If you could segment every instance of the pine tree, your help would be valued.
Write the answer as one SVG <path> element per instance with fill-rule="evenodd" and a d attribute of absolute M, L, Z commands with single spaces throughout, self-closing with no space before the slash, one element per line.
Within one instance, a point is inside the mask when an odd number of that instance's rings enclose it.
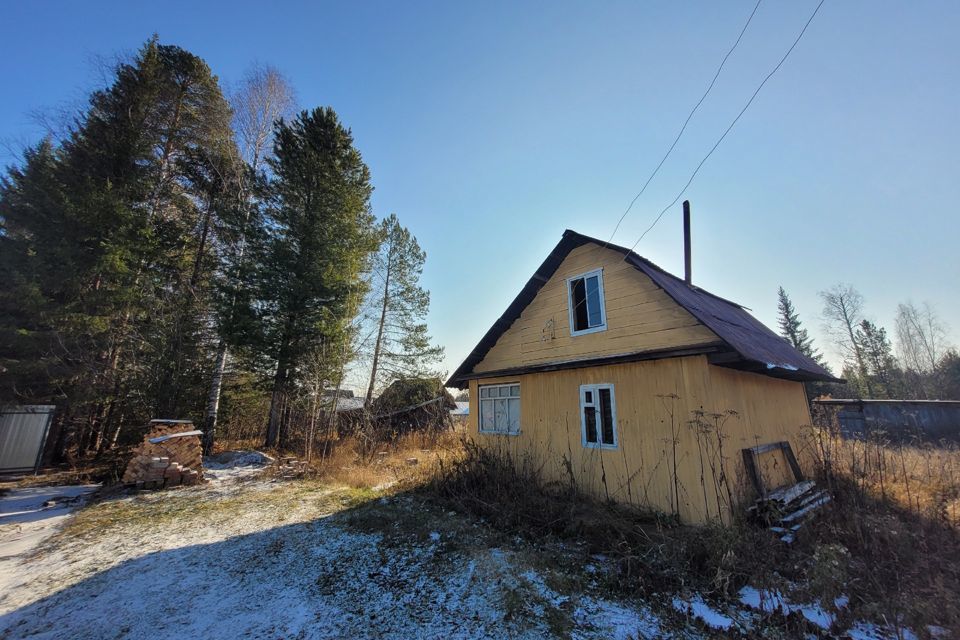
<path fill-rule="evenodd" d="M 274 447 L 282 437 L 283 412 L 287 396 L 297 388 L 307 363 L 318 352 L 337 353 L 350 337 L 350 324 L 367 289 L 361 275 L 378 243 L 369 204 L 372 189 L 369 172 L 354 144 L 351 132 L 342 125 L 332 108 L 301 112 L 293 121 L 279 120 L 275 134 L 274 156 L 269 162 L 272 174 L 264 192 L 266 222 L 262 233 L 251 239 L 251 260 L 241 277 L 248 281 L 239 289 L 250 292 L 236 304 L 245 304 L 245 313 L 236 312 L 231 330 L 236 346 L 272 368 L 271 401 L 265 444 Z"/>
<path fill-rule="evenodd" d="M 856 338 L 862 349 L 866 366 L 866 373 L 870 378 L 871 383 L 869 387 L 874 397 L 885 398 L 896 398 L 902 386 L 899 382 L 901 377 L 898 364 L 892 352 L 892 346 L 886 335 L 886 330 L 867 320 L 862 320 L 856 331 Z"/>
<path fill-rule="evenodd" d="M 19 403 L 48 403 L 58 401 L 79 371 L 79 361 L 68 362 L 68 353 L 80 354 L 82 346 L 67 341 L 58 332 L 67 315 L 73 315 L 75 326 L 86 331 L 89 339 L 95 342 L 98 331 L 90 318 L 76 315 L 78 281 L 73 275 L 84 258 L 76 228 L 68 217 L 58 174 L 61 156 L 48 139 L 26 152 L 21 167 L 12 167 L 7 175 L 0 180 L 0 278 L 5 283 L 0 289 L 0 401 Z"/>
<path fill-rule="evenodd" d="M 368 406 L 379 379 L 385 378 L 391 381 L 403 377 L 423 377 L 429 374 L 428 367 L 442 358 L 443 348 L 431 344 L 424 319 L 429 309 L 430 293 L 419 286 L 426 255 L 410 232 L 400 224 L 394 213 L 381 223 L 380 231 L 383 239 L 380 249 L 375 256 L 372 267 L 375 342 L 373 347 L 371 371 L 366 397 Z"/>

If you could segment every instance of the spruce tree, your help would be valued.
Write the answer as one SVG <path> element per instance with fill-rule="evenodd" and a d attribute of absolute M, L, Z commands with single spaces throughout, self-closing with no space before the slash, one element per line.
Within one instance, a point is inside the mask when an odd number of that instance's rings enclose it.
<path fill-rule="evenodd" d="M 812 359 L 827 371 L 831 372 L 830 368 L 822 354 L 814 347 L 813 340 L 809 335 L 808 331 L 802 324 L 798 314 L 791 300 L 783 287 L 778 288 L 778 319 L 781 335 L 796 349 L 804 355 Z M 814 382 L 807 382 L 805 387 L 809 400 L 834 391 L 831 383 Z"/>
<path fill-rule="evenodd" d="M 802 354 L 812 359 L 827 370 L 830 370 L 822 354 L 815 347 L 807 329 L 802 324 L 792 302 L 783 287 L 778 288 L 778 308 L 779 316 L 778 321 L 782 337 L 787 339 L 790 344 Z"/>
<path fill-rule="evenodd" d="M 361 277 L 378 242 L 369 203 L 372 190 L 369 171 L 354 146 L 351 132 L 341 124 L 333 109 L 323 108 L 303 112 L 291 121 L 280 120 L 276 126 L 273 158 L 269 160 L 271 175 L 263 193 L 265 222 L 262 233 L 251 239 L 249 265 L 240 276 L 246 280 L 237 303 L 247 308 L 233 315 L 232 335 L 235 345 L 272 369 L 271 402 L 265 441 L 266 446 L 275 446 L 281 438 L 285 400 L 301 381 L 308 362 L 319 352 L 339 353 L 350 336 L 350 324 L 367 289 Z"/>
<path fill-rule="evenodd" d="M 69 423 L 81 426 L 75 442 L 80 453 L 113 444 L 123 423 L 141 423 L 150 416 L 178 414 L 196 406 L 195 398 L 186 395 L 205 366 L 210 335 L 209 280 L 215 265 L 215 236 L 222 215 L 233 206 L 227 194 L 239 164 L 230 126 L 230 111 L 213 76 L 204 61 L 178 47 L 160 44 L 154 36 L 130 62 L 118 65 L 113 84 L 92 94 L 88 108 L 60 149 L 42 148 L 25 158 L 23 168 L 12 171 L 0 194 L 4 227 L 9 231 L 3 269 L 20 291 L 33 295 L 32 319 L 18 318 L 14 299 L 0 299 L 2 331 L 28 335 L 34 326 L 45 334 L 21 360 L 54 362 L 47 383 L 70 409 Z"/>
<path fill-rule="evenodd" d="M 443 348 L 432 344 L 424 321 L 429 309 L 430 293 L 418 285 L 426 256 L 413 235 L 400 224 L 394 213 L 381 222 L 380 232 L 383 239 L 372 265 L 372 299 L 375 342 L 373 346 L 371 370 L 365 403 L 370 403 L 374 390 L 380 379 L 392 380 L 404 377 L 421 377 L 430 373 L 429 365 L 442 359 Z"/>

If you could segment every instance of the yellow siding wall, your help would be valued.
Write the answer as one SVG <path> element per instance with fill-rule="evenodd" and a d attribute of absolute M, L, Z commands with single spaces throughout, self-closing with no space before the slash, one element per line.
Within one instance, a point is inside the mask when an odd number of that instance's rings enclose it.
<path fill-rule="evenodd" d="M 556 361 L 580 359 L 650 350 L 700 345 L 715 342 L 717 337 L 674 301 L 647 276 L 625 262 L 621 254 L 589 243 L 571 251 L 554 274 L 508 330 L 504 332 L 482 361 L 475 366 L 474 372 L 487 372 Z M 607 329 L 599 332 L 570 337 L 566 278 L 602 267 Z"/>
<path fill-rule="evenodd" d="M 479 384 L 519 382 L 521 389 L 521 434 L 514 436 L 479 434 L 478 429 L 478 380 L 470 380 L 470 411 L 468 431 L 480 444 L 511 454 L 518 463 L 535 465 L 545 480 L 569 481 L 571 475 L 580 488 L 599 497 L 648 506 L 670 513 L 678 511 L 682 521 L 697 523 L 719 518 L 729 522 L 731 502 L 739 503 L 751 493 L 744 474 L 740 449 L 787 439 L 803 463 L 800 427 L 811 422 L 802 384 L 709 365 L 704 355 L 479 380 Z M 619 445 L 615 451 L 582 447 L 579 411 L 579 384 L 613 383 Z M 761 458 L 762 474 L 769 487 L 780 485 L 790 479 L 783 459 L 769 454 Z M 738 414 L 722 417 L 722 456 L 714 427 L 704 431 L 689 425 L 696 412 L 721 413 L 731 410 Z M 705 478 L 701 484 L 701 451 Z"/>

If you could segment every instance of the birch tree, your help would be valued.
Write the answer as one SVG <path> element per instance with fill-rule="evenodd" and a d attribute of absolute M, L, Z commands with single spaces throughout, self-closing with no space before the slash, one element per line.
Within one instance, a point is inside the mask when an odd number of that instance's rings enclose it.
<path fill-rule="evenodd" d="M 931 304 L 926 302 L 919 308 L 911 302 L 898 304 L 895 323 L 898 349 L 901 359 L 907 367 L 924 374 L 933 372 L 949 349 L 947 341 L 947 328 L 939 318 Z"/>
<path fill-rule="evenodd" d="M 242 212 L 234 233 L 226 235 L 222 257 L 221 278 L 235 280 L 245 258 L 250 226 L 255 220 L 256 203 L 252 201 L 253 191 L 252 185 L 257 181 L 272 147 L 275 122 L 292 114 L 295 106 L 295 93 L 290 83 L 277 68 L 267 65 L 254 65 L 248 69 L 238 86 L 229 97 L 233 113 L 233 126 L 241 155 L 247 166 L 247 177 L 239 182 L 237 197 Z M 204 419 L 204 451 L 211 454 L 214 444 L 224 375 L 229 358 L 228 341 L 221 335 L 216 349 L 207 397 Z M 236 303 L 234 286 L 224 287 L 227 300 L 225 312 L 231 314 Z"/>
<path fill-rule="evenodd" d="M 846 365 L 855 369 L 865 382 L 868 395 L 872 394 L 872 389 L 867 372 L 866 362 L 862 348 L 857 339 L 856 330 L 863 320 L 863 296 L 850 284 L 837 284 L 828 289 L 818 293 L 824 305 L 822 313 L 825 327 Z"/>

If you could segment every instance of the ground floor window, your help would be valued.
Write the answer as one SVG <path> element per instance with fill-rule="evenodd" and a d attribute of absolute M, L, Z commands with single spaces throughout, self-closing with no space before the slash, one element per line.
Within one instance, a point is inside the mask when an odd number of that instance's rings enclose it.
<path fill-rule="evenodd" d="M 479 432 L 484 433 L 517 435 L 520 431 L 520 384 L 513 383 L 500 385 L 484 385 L 479 387 Z"/>
<path fill-rule="evenodd" d="M 617 448 L 616 419 L 614 388 L 613 384 L 580 385 L 580 404 L 582 428 L 582 442 L 585 447 L 602 448 Z"/>

